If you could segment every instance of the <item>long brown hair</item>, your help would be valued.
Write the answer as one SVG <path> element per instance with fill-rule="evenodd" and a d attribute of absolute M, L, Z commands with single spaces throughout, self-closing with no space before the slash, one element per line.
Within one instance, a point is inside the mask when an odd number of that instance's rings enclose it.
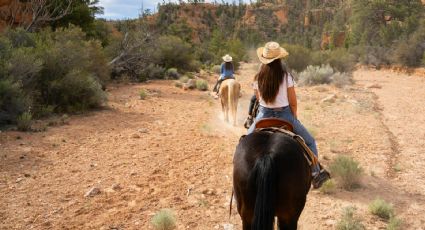
<path fill-rule="evenodd" d="M 233 71 L 234 69 L 232 62 L 225 62 L 225 68 L 226 70 L 230 70 Z"/>
<path fill-rule="evenodd" d="M 260 71 L 256 77 L 258 82 L 258 88 L 263 100 L 267 103 L 273 103 L 275 100 L 279 90 L 279 87 L 282 82 L 287 74 L 287 72 L 283 69 L 282 64 L 280 59 L 277 59 L 272 62 L 266 65 L 264 64 L 261 66 Z"/>

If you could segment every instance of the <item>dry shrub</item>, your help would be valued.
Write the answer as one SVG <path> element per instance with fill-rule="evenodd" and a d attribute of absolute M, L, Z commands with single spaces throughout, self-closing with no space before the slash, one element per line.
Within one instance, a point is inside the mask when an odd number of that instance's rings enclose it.
<path fill-rule="evenodd" d="M 369 210 L 372 214 L 377 216 L 386 220 L 390 219 L 394 214 L 393 206 L 385 201 L 379 198 L 377 198 L 369 204 Z"/>
<path fill-rule="evenodd" d="M 364 230 L 365 228 L 361 221 L 358 217 L 355 216 L 355 211 L 356 211 L 355 207 L 349 206 L 351 207 L 346 207 L 343 211 L 343 215 L 341 220 L 337 223 L 336 229 L 339 230 Z"/>
<path fill-rule="evenodd" d="M 196 79 L 196 88 L 199 90 L 204 91 L 208 90 L 208 83 L 207 81 L 202 79 L 198 79 L 197 81 Z"/>
<path fill-rule="evenodd" d="M 330 169 L 332 173 L 335 177 L 340 185 L 345 189 L 347 190 L 351 190 L 356 188 L 360 186 L 360 181 L 363 169 L 359 166 L 359 163 L 354 160 L 353 159 L 346 156 L 338 156 L 332 163 L 330 166 Z"/>
<path fill-rule="evenodd" d="M 167 209 L 161 209 L 152 219 L 152 224 L 156 230 L 170 230 L 175 228 L 176 226 L 176 221 L 175 216 L 171 210 Z"/>

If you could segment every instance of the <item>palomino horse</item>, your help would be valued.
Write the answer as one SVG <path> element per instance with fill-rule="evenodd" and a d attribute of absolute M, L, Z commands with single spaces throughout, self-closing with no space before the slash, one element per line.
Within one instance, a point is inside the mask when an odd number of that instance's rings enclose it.
<path fill-rule="evenodd" d="M 233 161 L 234 166 L 233 175 L 233 182 L 235 197 L 237 204 L 237 208 L 243 223 L 243 230 L 272 230 L 274 227 L 274 218 L 277 217 L 279 229 L 288 230 L 297 229 L 297 223 L 306 201 L 306 197 L 311 185 L 311 170 L 309 164 L 303 155 L 303 148 L 292 138 L 282 133 L 278 132 L 257 131 L 242 138 L 236 149 Z"/>
<path fill-rule="evenodd" d="M 234 127 L 236 124 L 237 109 L 241 86 L 240 85 L 235 79 L 227 79 L 222 82 L 220 87 L 219 94 L 219 95 L 221 99 L 222 110 L 224 114 L 225 121 L 229 123 L 229 109 L 230 111 L 232 116 L 233 122 Z"/>

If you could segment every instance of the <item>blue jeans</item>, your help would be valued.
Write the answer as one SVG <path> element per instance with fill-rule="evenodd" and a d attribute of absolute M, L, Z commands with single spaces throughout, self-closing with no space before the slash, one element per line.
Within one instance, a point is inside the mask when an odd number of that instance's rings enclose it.
<path fill-rule="evenodd" d="M 304 139 L 307 146 L 311 149 L 314 154 L 318 157 L 318 152 L 316 142 L 315 140 L 305 127 L 301 123 L 299 120 L 294 117 L 289 106 L 284 107 L 282 108 L 278 108 L 272 109 L 261 106 L 260 105 L 259 110 L 254 122 L 248 130 L 248 135 L 254 131 L 256 122 L 257 121 L 263 118 L 272 118 L 270 117 L 279 118 L 285 120 L 291 123 L 294 129 L 294 133 L 300 136 Z M 318 169 L 319 170 L 318 166 L 312 168 L 316 173 Z"/>

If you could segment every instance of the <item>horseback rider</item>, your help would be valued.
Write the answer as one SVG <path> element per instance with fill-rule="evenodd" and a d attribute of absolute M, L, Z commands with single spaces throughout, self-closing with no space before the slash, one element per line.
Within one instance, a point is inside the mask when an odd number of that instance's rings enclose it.
<path fill-rule="evenodd" d="M 234 75 L 234 67 L 232 61 L 232 57 L 228 54 L 222 57 L 222 58 L 224 62 L 221 65 L 220 75 L 214 87 L 213 92 L 216 92 L 215 98 L 218 98 L 218 95 L 221 84 L 224 80 L 231 79 L 235 79 L 233 75 Z"/>
<path fill-rule="evenodd" d="M 276 117 L 288 121 L 293 125 L 295 133 L 302 137 L 307 145 L 312 151 L 317 158 L 318 156 L 318 152 L 315 140 L 305 127 L 301 123 L 297 118 L 297 100 L 294 86 L 295 82 L 291 74 L 282 67 L 281 59 L 287 56 L 289 53 L 276 42 L 269 42 L 264 45 L 266 46 L 257 49 L 257 56 L 262 64 L 260 69 L 256 76 L 253 86 L 256 96 L 259 100 L 259 111 L 253 123 L 248 130 L 248 134 L 254 132 L 255 128 L 255 122 L 263 118 Z M 330 178 L 329 173 L 325 170 L 318 163 L 312 166 L 313 187 L 318 188 L 327 180 Z"/>

